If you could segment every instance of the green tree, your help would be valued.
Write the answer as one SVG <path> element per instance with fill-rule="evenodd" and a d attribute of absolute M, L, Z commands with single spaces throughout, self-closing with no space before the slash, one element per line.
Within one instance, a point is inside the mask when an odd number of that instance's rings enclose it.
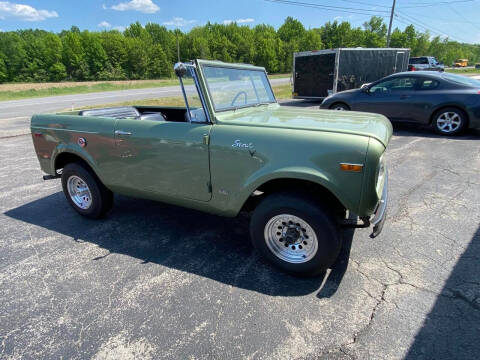
<path fill-rule="evenodd" d="M 148 78 L 158 79 L 156 78 L 173 77 L 173 68 L 169 62 L 166 54 L 162 48 L 159 44 L 156 44 L 151 47 L 151 50 L 149 56 L 149 64 L 147 74 Z"/>
<path fill-rule="evenodd" d="M 8 78 L 7 68 L 6 65 L 5 60 L 5 56 L 0 51 L 0 83 L 1 83 L 5 82 Z"/>
<path fill-rule="evenodd" d="M 64 65 L 66 69 L 67 75 L 70 79 L 75 80 L 81 80 L 85 79 L 89 77 L 89 72 L 88 65 L 85 60 L 86 53 L 83 48 L 80 33 L 73 31 L 66 33 L 62 39 L 62 60 Z"/>

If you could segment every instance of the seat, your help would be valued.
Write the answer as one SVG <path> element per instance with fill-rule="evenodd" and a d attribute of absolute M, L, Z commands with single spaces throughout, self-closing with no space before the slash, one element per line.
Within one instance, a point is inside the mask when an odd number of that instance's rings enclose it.
<path fill-rule="evenodd" d="M 159 112 L 154 112 L 150 113 L 144 113 L 138 118 L 141 120 L 160 121 L 167 121 L 165 115 Z"/>
<path fill-rule="evenodd" d="M 83 116 L 104 117 L 108 117 L 118 119 L 136 119 L 140 120 L 163 121 L 167 121 L 166 117 L 162 113 L 158 112 L 149 112 L 141 114 L 135 107 L 111 107 L 113 108 L 93 109 L 80 111 L 79 115 Z"/>
<path fill-rule="evenodd" d="M 105 117 L 109 117 L 117 119 L 138 118 L 140 117 L 140 114 L 136 108 L 132 107 L 111 107 L 113 108 L 94 109 L 88 110 L 83 110 L 78 114 L 82 116 Z"/>

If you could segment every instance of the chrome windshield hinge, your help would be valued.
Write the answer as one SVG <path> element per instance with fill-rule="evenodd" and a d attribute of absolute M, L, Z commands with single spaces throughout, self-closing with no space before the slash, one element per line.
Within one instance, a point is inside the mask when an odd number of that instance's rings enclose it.
<path fill-rule="evenodd" d="M 204 145 L 209 145 L 210 141 L 209 135 L 208 134 L 204 134 L 203 137 L 203 141 Z"/>

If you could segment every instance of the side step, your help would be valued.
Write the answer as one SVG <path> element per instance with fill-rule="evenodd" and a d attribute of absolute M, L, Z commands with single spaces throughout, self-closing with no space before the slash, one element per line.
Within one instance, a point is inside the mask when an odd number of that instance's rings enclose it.
<path fill-rule="evenodd" d="M 358 221 L 358 219 L 344 219 L 344 220 L 340 222 L 341 227 L 352 228 L 366 228 L 371 226 L 369 217 L 360 217 L 361 222 Z"/>
<path fill-rule="evenodd" d="M 44 175 L 43 178 L 44 181 L 56 179 L 61 177 L 61 175 L 59 174 L 55 175 Z"/>

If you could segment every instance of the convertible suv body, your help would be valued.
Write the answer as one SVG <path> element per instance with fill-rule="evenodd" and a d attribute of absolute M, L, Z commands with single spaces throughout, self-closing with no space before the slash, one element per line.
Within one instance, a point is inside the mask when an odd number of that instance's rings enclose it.
<path fill-rule="evenodd" d="M 232 217 L 243 211 L 251 212 L 250 233 L 254 245 L 271 261 L 288 271 L 312 274 L 323 270 L 332 264 L 340 249 L 339 225 L 358 227 L 374 225 L 373 236 L 380 234 L 384 222 L 387 196 L 387 174 L 383 155 L 391 137 L 392 128 L 388 119 L 381 115 L 363 113 L 322 111 L 280 106 L 276 101 L 264 68 L 212 61 L 197 60 L 190 63 L 175 64 L 175 72 L 179 78 L 186 107 L 135 107 L 100 109 L 33 116 L 31 122 L 32 138 L 45 179 L 61 177 L 64 192 L 68 201 L 77 212 L 88 217 L 101 217 L 111 208 L 113 193 L 156 200 Z"/>

